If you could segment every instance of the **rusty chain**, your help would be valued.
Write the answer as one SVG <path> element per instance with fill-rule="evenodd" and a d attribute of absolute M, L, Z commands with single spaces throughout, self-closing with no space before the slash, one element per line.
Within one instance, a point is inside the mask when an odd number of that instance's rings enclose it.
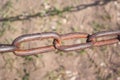
<path fill-rule="evenodd" d="M 21 56 L 32 55 L 36 54 L 43 53 L 51 51 L 56 50 L 56 49 L 62 51 L 70 51 L 79 50 L 92 47 L 97 46 L 101 46 L 105 45 L 112 44 L 120 42 L 120 30 L 115 30 L 117 31 L 104 31 L 95 33 L 90 35 L 91 34 L 77 32 L 65 34 L 60 35 L 60 34 L 53 32 L 38 33 L 34 34 L 28 34 L 20 36 L 15 39 L 12 44 L 0 44 L 0 51 L 1 53 L 8 52 L 14 52 L 15 55 Z M 47 38 L 51 38 L 53 39 L 53 43 L 52 45 L 40 47 L 28 49 L 21 49 L 21 43 L 25 42 L 32 41 L 40 39 L 49 39 Z M 77 39 L 80 38 L 86 39 L 85 42 L 85 43 L 76 44 L 68 45 L 64 45 L 63 46 L 62 41 L 67 40 L 73 39 Z"/>

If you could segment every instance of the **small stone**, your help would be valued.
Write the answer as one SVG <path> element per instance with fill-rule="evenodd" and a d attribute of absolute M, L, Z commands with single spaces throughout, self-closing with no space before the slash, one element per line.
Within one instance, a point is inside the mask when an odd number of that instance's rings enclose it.
<path fill-rule="evenodd" d="M 45 9 L 49 9 L 50 7 L 50 5 L 48 3 L 44 3 L 44 5 Z"/>
<path fill-rule="evenodd" d="M 51 26 L 52 31 L 53 30 L 56 30 L 56 26 Z"/>
<path fill-rule="evenodd" d="M 105 67 L 106 65 L 103 61 L 100 65 L 101 67 Z"/>
<path fill-rule="evenodd" d="M 78 77 L 74 76 L 69 80 L 76 80 L 76 78 Z"/>
<path fill-rule="evenodd" d="M 120 80 L 120 77 L 117 77 L 117 80 Z"/>
<path fill-rule="evenodd" d="M 120 17 L 120 13 L 117 13 L 117 16 Z"/>
<path fill-rule="evenodd" d="M 66 74 L 71 74 L 72 72 L 68 70 L 67 69 Z"/>
<path fill-rule="evenodd" d="M 67 22 L 67 21 L 68 20 L 64 19 L 62 20 L 65 25 Z"/>

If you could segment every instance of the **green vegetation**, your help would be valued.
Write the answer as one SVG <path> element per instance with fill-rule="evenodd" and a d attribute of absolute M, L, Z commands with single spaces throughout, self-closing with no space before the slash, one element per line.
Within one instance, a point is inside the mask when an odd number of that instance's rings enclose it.
<path fill-rule="evenodd" d="M 9 0 L 8 0 L 4 6 L 0 9 L 0 15 L 4 18 L 5 17 L 9 17 L 10 12 L 12 7 L 12 2 Z M 8 31 L 12 30 L 11 26 L 9 21 L 5 21 L 7 22 L 3 22 L 1 23 L 0 32 L 0 37 L 3 36 L 6 31 Z"/>
<path fill-rule="evenodd" d="M 79 53 L 82 54 L 86 53 L 86 51 L 84 50 L 80 50 Z"/>
<path fill-rule="evenodd" d="M 65 71 L 63 67 L 60 67 L 59 69 L 48 72 L 46 76 L 45 75 L 45 80 L 66 80 L 64 79 Z"/>
<path fill-rule="evenodd" d="M 101 31 L 101 29 L 105 29 L 105 25 L 100 23 L 100 22 L 93 21 L 92 25 L 94 33 L 95 32 Z"/>
<path fill-rule="evenodd" d="M 32 61 L 33 60 L 33 56 L 24 56 L 23 58 L 28 61 Z"/>
<path fill-rule="evenodd" d="M 24 70 L 24 75 L 22 79 L 23 80 L 29 80 L 29 72 L 28 74 L 25 68 Z"/>

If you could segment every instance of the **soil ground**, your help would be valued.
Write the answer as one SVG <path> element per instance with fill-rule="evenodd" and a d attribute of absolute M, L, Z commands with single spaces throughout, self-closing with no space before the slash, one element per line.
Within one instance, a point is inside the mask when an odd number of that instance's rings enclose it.
<path fill-rule="evenodd" d="M 37 33 L 46 32 L 56 32 L 60 34 L 63 34 L 71 32 L 82 32 L 93 33 L 101 31 L 113 30 L 117 30 L 120 29 L 120 1 L 118 0 L 0 0 L 0 43 L 2 43 L 11 44 L 14 39 L 19 36 L 25 34 Z M 15 55 L 11 52 L 3 53 L 0 54 L 0 80 L 120 80 L 120 47 L 119 43 L 116 44 L 99 47 L 90 48 L 88 49 L 69 52 L 65 52 L 55 51 L 45 53 L 31 56 L 20 57 Z M 26 44 L 23 47 L 27 48 L 34 47 L 42 45 L 46 45 L 50 44 L 51 40 L 43 40 L 41 41 L 24 43 Z M 80 40 L 75 40 L 71 41 L 67 41 L 66 45 L 67 44 L 73 44 L 76 42 L 80 42 Z M 60 11 L 65 10 L 62 12 Z"/>

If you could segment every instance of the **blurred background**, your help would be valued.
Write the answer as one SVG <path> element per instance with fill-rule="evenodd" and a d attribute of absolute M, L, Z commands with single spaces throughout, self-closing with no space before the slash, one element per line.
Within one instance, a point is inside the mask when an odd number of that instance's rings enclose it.
<path fill-rule="evenodd" d="M 73 32 L 82 32 L 93 33 L 101 31 L 116 30 L 120 29 L 120 1 L 118 0 L 0 0 L 0 43 L 2 43 L 11 44 L 13 40 L 19 36 L 24 34 L 28 34 L 46 32 L 56 32 L 60 34 L 63 34 Z M 83 50 L 68 52 L 55 51 L 31 56 L 20 57 L 15 55 L 11 52 L 0 54 L 0 80 L 120 80 L 120 47 L 119 43 L 117 44 L 104 46 L 100 47 L 96 47 Z M 43 40 L 41 41 L 30 42 L 24 43 L 24 48 L 29 48 L 38 46 L 51 44 L 51 40 Z M 72 44 L 81 42 L 81 40 L 76 39 L 78 40 L 67 41 L 67 44 Z"/>

